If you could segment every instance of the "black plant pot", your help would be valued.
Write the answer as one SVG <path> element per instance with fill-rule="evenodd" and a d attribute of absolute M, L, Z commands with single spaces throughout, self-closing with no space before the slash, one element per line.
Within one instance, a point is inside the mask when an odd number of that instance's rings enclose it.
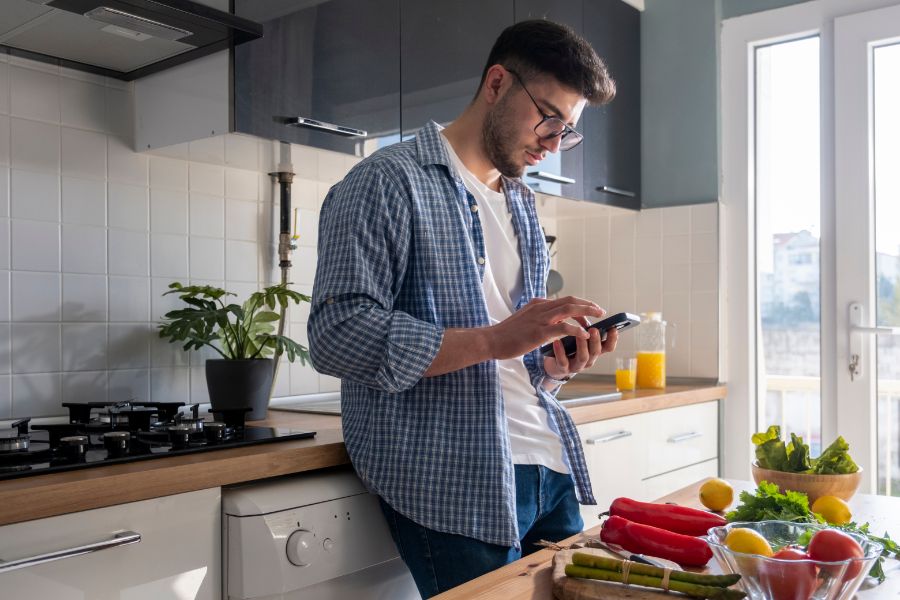
<path fill-rule="evenodd" d="M 274 372 L 274 359 L 244 359 L 240 360 L 222 359 L 207 359 L 206 364 L 206 376 L 212 411 L 245 408 L 253 408 L 247 416 L 247 420 L 258 420 L 266 418 L 270 393 Z"/>

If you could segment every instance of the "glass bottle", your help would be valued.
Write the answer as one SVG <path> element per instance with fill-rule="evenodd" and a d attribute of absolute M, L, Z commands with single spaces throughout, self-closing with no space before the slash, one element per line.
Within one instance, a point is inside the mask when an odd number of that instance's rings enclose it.
<path fill-rule="evenodd" d="M 647 312 L 642 321 L 640 327 L 636 328 L 637 344 L 637 377 L 636 384 L 639 389 L 661 389 L 666 387 L 666 345 L 665 336 L 666 324 L 660 312 Z"/>

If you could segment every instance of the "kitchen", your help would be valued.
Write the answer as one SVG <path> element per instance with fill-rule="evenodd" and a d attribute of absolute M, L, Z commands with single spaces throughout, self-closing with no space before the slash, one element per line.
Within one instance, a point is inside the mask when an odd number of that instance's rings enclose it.
<path fill-rule="evenodd" d="M 581 438 L 595 488 L 598 505 L 581 510 L 588 529 L 616 496 L 654 501 L 710 476 L 749 482 L 753 450 L 750 435 L 774 423 L 804 436 L 818 454 L 838 433 L 849 439 L 854 457 L 869 477 L 860 492 L 890 496 L 890 439 L 891 387 L 876 376 L 875 340 L 849 328 L 899 323 L 848 314 L 847 306 L 858 301 L 870 312 L 886 303 L 852 291 L 876 286 L 841 278 L 859 270 L 848 248 L 867 247 L 856 238 L 836 236 L 836 224 L 856 219 L 855 231 L 872 229 L 834 199 L 832 184 L 849 196 L 850 172 L 822 185 L 821 248 L 813 302 L 821 329 L 775 291 L 794 275 L 756 279 L 754 260 L 748 178 L 723 176 L 747 171 L 746 71 L 746 40 L 783 39 L 814 30 L 805 13 L 822 6 L 822 20 L 885 7 L 892 2 L 766 2 L 706 1 L 454 3 L 454 9 L 411 2 L 365 3 L 331 0 L 327 35 L 303 35 L 309 2 L 235 3 L 235 14 L 268 25 L 267 36 L 236 45 L 232 57 L 223 49 L 124 81 L 113 74 L 83 71 L 11 51 L 0 55 L 0 200 L 6 252 L 0 259 L 0 336 L 0 414 L 5 427 L 30 416 L 32 428 L 69 422 L 63 403 L 181 402 L 206 415 L 209 399 L 205 362 L 217 356 L 208 350 L 186 352 L 155 334 L 161 316 L 182 306 L 176 295 L 163 295 L 172 281 L 223 287 L 242 299 L 282 279 L 279 251 L 291 243 L 289 280 L 300 294 L 310 294 L 316 271 L 319 217 L 325 195 L 364 155 L 408 136 L 432 118 L 446 124 L 467 105 L 489 44 L 505 25 L 539 13 L 574 24 L 608 61 L 619 88 L 616 101 L 583 117 L 584 145 L 550 157 L 530 183 L 539 193 L 537 208 L 562 285 L 560 293 L 589 298 L 613 312 L 661 312 L 666 321 L 668 388 L 614 394 L 615 358 L 636 355 L 639 329 L 622 333 L 618 348 L 560 392 Z M 239 484 L 290 475 L 297 491 L 330 487 L 305 476 L 336 475 L 349 464 L 338 416 L 296 412 L 340 399 L 340 381 L 286 357 L 280 362 L 267 419 L 251 425 L 288 432 L 285 440 L 43 474 L 16 475 L 0 480 L 0 559 L 6 562 L 91 543 L 125 530 L 141 533 L 141 542 L 7 572 L 0 589 L 64 597 L 252 597 L 310 591 L 341 577 L 320 566 L 309 581 L 265 574 L 266 591 L 232 592 L 239 567 L 230 562 L 228 519 L 251 519 L 257 497 Z M 767 344 L 792 327 L 813 337 L 816 371 L 796 368 Z M 345 137 L 272 120 L 272 114 L 315 119 L 370 133 L 366 138 Z M 308 303 L 290 308 L 285 334 L 307 347 Z M 791 318 L 777 324 L 750 301 L 765 296 Z M 345 563 L 345 573 L 395 557 L 396 550 L 373 547 L 366 564 Z M 283 189 L 272 172 L 293 172 L 286 232 Z M 24 1 L 23 19 L 52 24 L 40 4 Z M 760 247 L 783 231 L 775 215 L 761 224 Z M 452 32 L 470 21 L 477 7 L 481 20 L 466 31 L 476 43 L 459 44 Z M 327 499 L 349 498 L 361 492 L 351 478 Z M 0 44 L 13 46 L 29 27 L 4 31 Z M 613 34 L 591 9 L 621 20 Z M 837 402 L 857 395 L 878 399 L 877 434 L 874 402 Z M 890 283 L 890 263 L 879 245 L 878 263 Z M 136 555 L 158 562 L 159 573 L 147 573 Z M 286 574 L 300 561 L 278 553 Z M 792 157 L 780 156 L 758 164 L 775 168 Z M 372 583 L 349 579 L 343 584 L 372 590 Z M 423 23 L 422 30 L 396 27 L 400 21 Z M 883 336 L 878 336 L 878 356 L 890 351 Z M 804 237 L 784 246 L 797 254 Z M 295 57 L 286 64 L 273 64 L 272 56 Z M 96 572 L 116 574 L 97 583 Z M 787 260 L 796 270 L 810 263 Z M 857 356 L 852 378 L 846 366 Z"/>

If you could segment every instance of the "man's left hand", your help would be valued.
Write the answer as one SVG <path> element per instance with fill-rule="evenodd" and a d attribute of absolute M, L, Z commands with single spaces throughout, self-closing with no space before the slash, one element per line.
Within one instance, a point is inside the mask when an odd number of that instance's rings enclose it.
<path fill-rule="evenodd" d="M 571 357 L 566 356 L 561 340 L 553 341 L 554 356 L 544 358 L 544 367 L 548 376 L 556 380 L 565 379 L 594 365 L 599 356 L 614 350 L 616 346 L 618 337 L 618 331 L 614 329 L 607 332 L 606 340 L 601 342 L 599 329 L 589 329 L 590 336 L 587 340 L 576 338 L 576 353 Z M 576 317 L 577 321 L 586 328 L 591 324 L 585 317 Z"/>

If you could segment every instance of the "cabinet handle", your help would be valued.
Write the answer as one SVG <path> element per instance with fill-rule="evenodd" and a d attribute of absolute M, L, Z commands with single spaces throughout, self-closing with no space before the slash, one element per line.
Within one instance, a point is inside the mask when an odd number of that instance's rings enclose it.
<path fill-rule="evenodd" d="M 620 430 L 622 431 L 615 432 L 600 436 L 586 439 L 584 441 L 588 444 L 597 444 L 604 443 L 631 436 L 632 432 L 625 430 Z"/>
<path fill-rule="evenodd" d="M 33 566 L 62 559 L 73 557 L 115 547 L 141 542 L 141 534 L 131 531 L 124 531 L 113 535 L 112 538 L 76 547 L 58 550 L 35 556 L 9 561 L 0 561 L 0 573 Z"/>
<path fill-rule="evenodd" d="M 577 183 L 575 179 L 552 173 L 541 171 L 533 171 L 527 173 L 528 176 L 536 179 L 563 184 L 572 184 Z"/>
<path fill-rule="evenodd" d="M 596 188 L 597 191 L 599 191 L 615 195 L 618 195 L 632 198 L 636 197 L 636 193 L 631 191 L 604 185 Z"/>
<path fill-rule="evenodd" d="M 680 443 L 692 439 L 700 437 L 703 435 L 701 432 L 691 432 L 683 434 L 674 436 L 668 439 L 668 443 Z"/>
<path fill-rule="evenodd" d="M 367 132 L 363 130 L 353 128 L 330 123 L 303 117 L 286 117 L 276 119 L 287 126 L 302 127 L 349 137 L 367 137 Z"/>

